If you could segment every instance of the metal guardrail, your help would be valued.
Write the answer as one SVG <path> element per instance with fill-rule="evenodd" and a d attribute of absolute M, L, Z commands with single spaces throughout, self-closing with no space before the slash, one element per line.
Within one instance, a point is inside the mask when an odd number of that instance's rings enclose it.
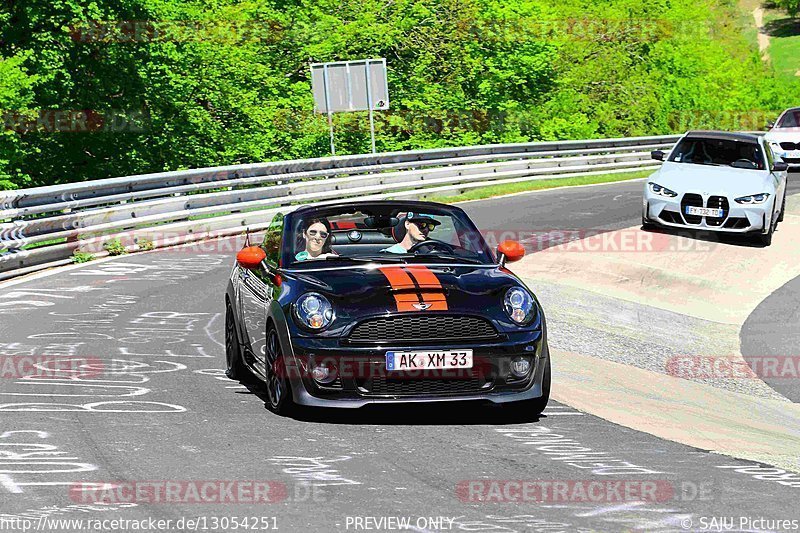
<path fill-rule="evenodd" d="M 210 168 L 96 180 L 87 182 L 0 192 L 0 280 L 42 269 L 70 263 L 73 251 L 88 251 L 99 257 L 106 254 L 102 245 L 112 239 L 121 239 L 132 250 L 145 238 L 156 248 L 242 232 L 246 226 L 256 230 L 265 228 L 274 212 L 290 210 L 302 203 L 328 203 L 350 198 L 427 198 L 494 184 L 572 177 L 577 175 L 631 172 L 658 166 L 658 162 L 650 159 L 649 151 L 669 148 L 680 136 L 668 136 L 494 145 L 334 157 Z"/>

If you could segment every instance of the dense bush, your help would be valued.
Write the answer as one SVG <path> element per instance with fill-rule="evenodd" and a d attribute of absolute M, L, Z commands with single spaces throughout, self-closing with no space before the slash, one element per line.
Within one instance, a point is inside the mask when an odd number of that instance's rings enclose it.
<path fill-rule="evenodd" d="M 776 0 L 775 3 L 778 6 L 786 10 L 792 17 L 796 17 L 800 12 L 800 0 Z"/>
<path fill-rule="evenodd" d="M 329 145 L 326 119 L 313 114 L 308 63 L 385 56 L 389 69 L 391 112 L 377 114 L 378 150 L 547 139 L 659 134 L 696 126 L 752 129 L 764 124 L 757 110 L 776 111 L 798 98 L 798 84 L 777 81 L 742 34 L 735 0 L 397 0 L 14 0 L 0 4 L 0 110 L 4 110 L 5 128 L 0 134 L 0 188 L 31 186 L 192 167 L 328 155 Z M 369 136 L 366 113 L 335 116 L 338 153 L 368 152 Z"/>

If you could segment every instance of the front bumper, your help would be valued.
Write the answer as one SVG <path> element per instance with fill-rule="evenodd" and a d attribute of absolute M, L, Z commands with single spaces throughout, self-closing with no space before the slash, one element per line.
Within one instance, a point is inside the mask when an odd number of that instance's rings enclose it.
<path fill-rule="evenodd" d="M 511 402 L 541 397 L 544 372 L 544 361 L 550 356 L 545 336 L 540 330 L 508 334 L 496 342 L 478 344 L 466 342 L 445 346 L 392 346 L 352 347 L 344 345 L 337 339 L 293 338 L 288 375 L 295 403 L 306 406 L 356 408 L 369 404 L 482 400 L 497 403 Z M 385 370 L 385 355 L 387 351 L 426 351 L 468 349 L 473 351 L 473 369 L 466 371 L 427 371 L 423 373 L 390 372 Z M 339 370 L 337 379 L 332 385 L 321 385 L 311 378 L 310 366 L 321 362 L 335 365 Z M 517 356 L 528 357 L 532 364 L 527 377 L 516 379 L 510 373 L 510 361 Z"/>
<path fill-rule="evenodd" d="M 733 197 L 720 194 L 704 195 L 698 192 L 689 192 L 670 198 L 654 194 L 648 190 L 644 196 L 643 208 L 647 221 L 661 226 L 719 232 L 732 233 L 741 233 L 764 232 L 765 228 L 769 228 L 774 196 L 762 204 L 752 204 L 746 205 L 736 203 Z M 722 218 L 686 215 L 685 208 L 688 203 L 695 203 L 697 207 L 715 207 L 719 206 L 719 198 L 723 198 L 727 201 Z M 694 195 L 694 201 L 699 197 L 701 200 L 694 202 L 688 200 L 687 195 Z"/>
<path fill-rule="evenodd" d="M 800 154 L 797 154 L 800 150 L 794 151 L 787 151 L 780 148 L 776 148 L 773 143 L 772 148 L 773 152 L 776 157 L 785 162 L 792 168 L 796 168 L 800 167 Z"/>

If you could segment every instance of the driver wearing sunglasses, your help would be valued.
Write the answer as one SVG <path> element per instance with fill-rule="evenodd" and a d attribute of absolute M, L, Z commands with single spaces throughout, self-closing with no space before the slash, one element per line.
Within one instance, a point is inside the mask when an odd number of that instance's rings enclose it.
<path fill-rule="evenodd" d="M 381 252 L 403 254 L 407 253 L 415 245 L 426 240 L 429 233 L 441 223 L 430 215 L 421 213 L 410 212 L 404 217 L 400 217 L 400 222 L 393 231 L 393 235 L 399 242 L 391 247 L 381 250 Z M 399 234 L 405 233 L 401 239 Z"/>

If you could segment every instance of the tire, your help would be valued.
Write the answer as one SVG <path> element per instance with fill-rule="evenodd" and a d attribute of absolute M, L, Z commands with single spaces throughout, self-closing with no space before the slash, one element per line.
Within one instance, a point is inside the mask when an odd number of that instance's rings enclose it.
<path fill-rule="evenodd" d="M 786 198 L 786 194 L 784 194 L 781 207 L 780 214 L 777 220 L 778 222 L 782 222 L 784 220 L 785 208 Z"/>
<path fill-rule="evenodd" d="M 771 245 L 772 241 L 773 235 L 777 221 L 773 219 L 767 234 L 758 234 L 758 242 L 762 245 L 766 247 Z"/>
<path fill-rule="evenodd" d="M 266 394 L 266 406 L 272 412 L 281 416 L 288 416 L 297 411 L 297 407 L 293 400 L 291 388 L 287 376 L 285 361 L 275 325 L 270 324 L 267 332 L 265 349 L 267 362 L 267 367 L 265 371 L 267 379 L 265 384 Z"/>
<path fill-rule="evenodd" d="M 655 229 L 656 226 L 652 223 L 648 221 L 643 212 L 642 216 L 642 220 L 641 227 L 644 230 L 651 230 Z"/>
<path fill-rule="evenodd" d="M 540 416 L 545 409 L 549 401 L 551 385 L 551 372 L 550 357 L 545 360 L 545 365 L 542 383 L 542 397 L 516 402 L 508 405 L 513 410 L 514 414 L 527 418 Z"/>
<path fill-rule="evenodd" d="M 225 341 L 226 343 L 226 361 L 227 367 L 226 372 L 226 376 L 230 379 L 237 381 L 248 381 L 252 376 L 248 369 L 244 365 L 242 358 L 242 353 L 241 346 L 238 339 L 237 328 L 232 308 L 230 303 L 226 303 Z"/>

